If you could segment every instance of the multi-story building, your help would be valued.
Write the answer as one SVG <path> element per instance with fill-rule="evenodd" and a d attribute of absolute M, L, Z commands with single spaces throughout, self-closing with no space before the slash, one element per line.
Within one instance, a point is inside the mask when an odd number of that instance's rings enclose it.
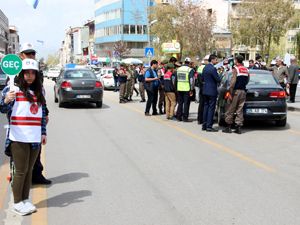
<path fill-rule="evenodd" d="M 18 31 L 16 27 L 17 26 L 9 26 L 9 39 L 8 52 L 12 54 L 18 54 L 19 52 L 19 48 L 20 44 L 19 39 Z"/>
<path fill-rule="evenodd" d="M 215 1 L 207 0 L 203 0 L 198 3 L 207 10 L 209 15 L 212 15 L 215 20 L 215 26 L 213 29 L 213 41 L 214 45 L 213 48 L 215 52 L 219 57 L 223 57 L 228 56 L 232 54 L 233 45 L 232 40 L 232 36 L 231 32 L 229 28 L 230 12 L 235 9 L 236 5 L 241 2 L 239 1 L 241 0 L 213 0 Z"/>
<path fill-rule="evenodd" d="M 285 49 L 286 53 L 295 54 L 296 54 L 295 49 L 296 51 L 296 44 L 297 44 L 295 39 L 298 32 L 300 32 L 300 22 L 295 28 L 288 30 L 285 36 L 285 41 L 284 39 Z M 300 0 L 294 0 L 294 3 L 296 10 L 300 11 Z"/>
<path fill-rule="evenodd" d="M 144 49 L 150 41 L 150 38 L 148 34 L 148 10 L 149 6 L 153 5 L 153 0 L 95 0 L 95 53 L 101 57 L 117 57 L 114 51 L 114 44 L 119 41 L 126 43 L 131 52 L 127 57 L 135 57 L 140 58 L 144 57 Z"/>
<path fill-rule="evenodd" d="M 95 20 L 89 20 L 83 25 L 86 27 L 88 27 L 89 32 L 88 43 L 88 47 L 84 48 L 83 51 L 86 55 L 87 53 L 87 57 L 91 62 L 94 59 L 95 55 L 94 49 L 95 45 Z"/>
<path fill-rule="evenodd" d="M 70 27 L 66 32 L 65 38 L 63 42 L 62 41 L 62 46 L 60 50 L 60 63 L 61 65 L 65 65 L 67 63 L 80 63 L 84 61 L 87 61 L 88 56 L 89 38 L 89 29 L 88 25 L 83 27 Z"/>
<path fill-rule="evenodd" d="M 4 13 L 3 13 L 1 9 L 0 10 L 0 53 L 7 54 L 8 50 L 9 40 L 9 23 L 8 19 Z"/>

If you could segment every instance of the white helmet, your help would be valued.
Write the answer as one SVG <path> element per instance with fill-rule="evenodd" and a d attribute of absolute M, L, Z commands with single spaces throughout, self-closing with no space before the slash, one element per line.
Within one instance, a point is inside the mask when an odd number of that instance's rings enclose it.
<path fill-rule="evenodd" d="M 27 53 L 36 52 L 36 51 L 33 46 L 32 44 L 28 43 L 23 43 L 21 46 L 20 52 L 23 53 Z"/>
<path fill-rule="evenodd" d="M 184 61 L 187 62 L 191 63 L 189 62 L 191 62 L 191 58 L 187 57 L 186 57 Z"/>
<path fill-rule="evenodd" d="M 38 66 L 38 62 L 35 60 L 27 58 L 26 60 L 25 58 L 22 62 L 22 69 L 25 70 L 34 70 L 38 71 L 39 70 Z"/>

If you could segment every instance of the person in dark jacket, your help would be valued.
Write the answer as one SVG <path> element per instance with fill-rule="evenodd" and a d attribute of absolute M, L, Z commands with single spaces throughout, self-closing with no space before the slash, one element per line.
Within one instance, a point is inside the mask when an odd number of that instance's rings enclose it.
<path fill-rule="evenodd" d="M 156 60 L 152 60 L 150 64 L 151 66 L 145 73 L 145 83 L 144 83 L 147 94 L 148 99 L 147 100 L 145 112 L 145 116 L 150 116 L 150 114 L 149 112 L 152 105 L 152 115 L 158 115 L 157 108 L 156 108 L 158 97 L 159 79 L 157 73 L 158 63 Z"/>
<path fill-rule="evenodd" d="M 213 128 L 213 121 L 215 110 L 218 92 L 217 87 L 221 80 L 217 72 L 217 69 L 213 66 L 218 63 L 218 60 L 216 55 L 212 54 L 209 58 L 209 64 L 205 66 L 203 70 L 203 74 L 202 75 L 204 83 L 203 88 L 204 104 L 203 121 L 202 130 L 206 130 L 208 132 L 217 132 L 218 130 Z"/>
<path fill-rule="evenodd" d="M 299 75 L 298 77 L 299 70 L 299 66 L 297 64 L 297 60 L 294 55 L 293 57 L 292 55 L 291 60 L 291 64 L 288 69 L 289 74 L 288 78 L 288 82 L 290 90 L 290 96 L 289 103 L 295 103 L 295 99 L 297 88 L 297 87 L 299 80 Z"/>

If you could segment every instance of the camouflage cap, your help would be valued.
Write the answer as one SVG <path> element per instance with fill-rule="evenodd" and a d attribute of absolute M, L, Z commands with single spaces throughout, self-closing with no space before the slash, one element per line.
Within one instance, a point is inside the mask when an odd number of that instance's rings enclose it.
<path fill-rule="evenodd" d="M 161 64 L 165 64 L 164 65 L 169 63 L 170 62 L 166 59 L 165 59 L 161 61 Z"/>
<path fill-rule="evenodd" d="M 176 66 L 172 63 L 168 63 L 166 66 L 167 69 L 174 69 L 175 67 Z"/>

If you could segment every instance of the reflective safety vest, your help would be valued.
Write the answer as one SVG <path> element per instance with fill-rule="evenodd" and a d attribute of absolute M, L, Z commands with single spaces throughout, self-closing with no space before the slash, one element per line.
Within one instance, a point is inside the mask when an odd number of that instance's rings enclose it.
<path fill-rule="evenodd" d="M 24 94 L 24 93 L 17 89 L 16 93 L 16 97 L 15 102 L 12 108 L 12 112 L 11 114 L 10 121 L 9 140 L 26 143 L 41 143 L 41 138 L 42 116 L 42 107 L 38 105 L 36 97 L 33 97 L 35 102 L 30 103 Z"/>
<path fill-rule="evenodd" d="M 190 91 L 190 87 L 189 74 L 191 70 L 191 68 L 187 66 L 181 66 L 177 71 L 177 91 L 181 91 L 186 92 Z"/>
<path fill-rule="evenodd" d="M 205 65 L 202 65 L 198 67 L 197 72 L 200 74 L 204 73 L 203 72 L 203 68 L 204 70 Z"/>

